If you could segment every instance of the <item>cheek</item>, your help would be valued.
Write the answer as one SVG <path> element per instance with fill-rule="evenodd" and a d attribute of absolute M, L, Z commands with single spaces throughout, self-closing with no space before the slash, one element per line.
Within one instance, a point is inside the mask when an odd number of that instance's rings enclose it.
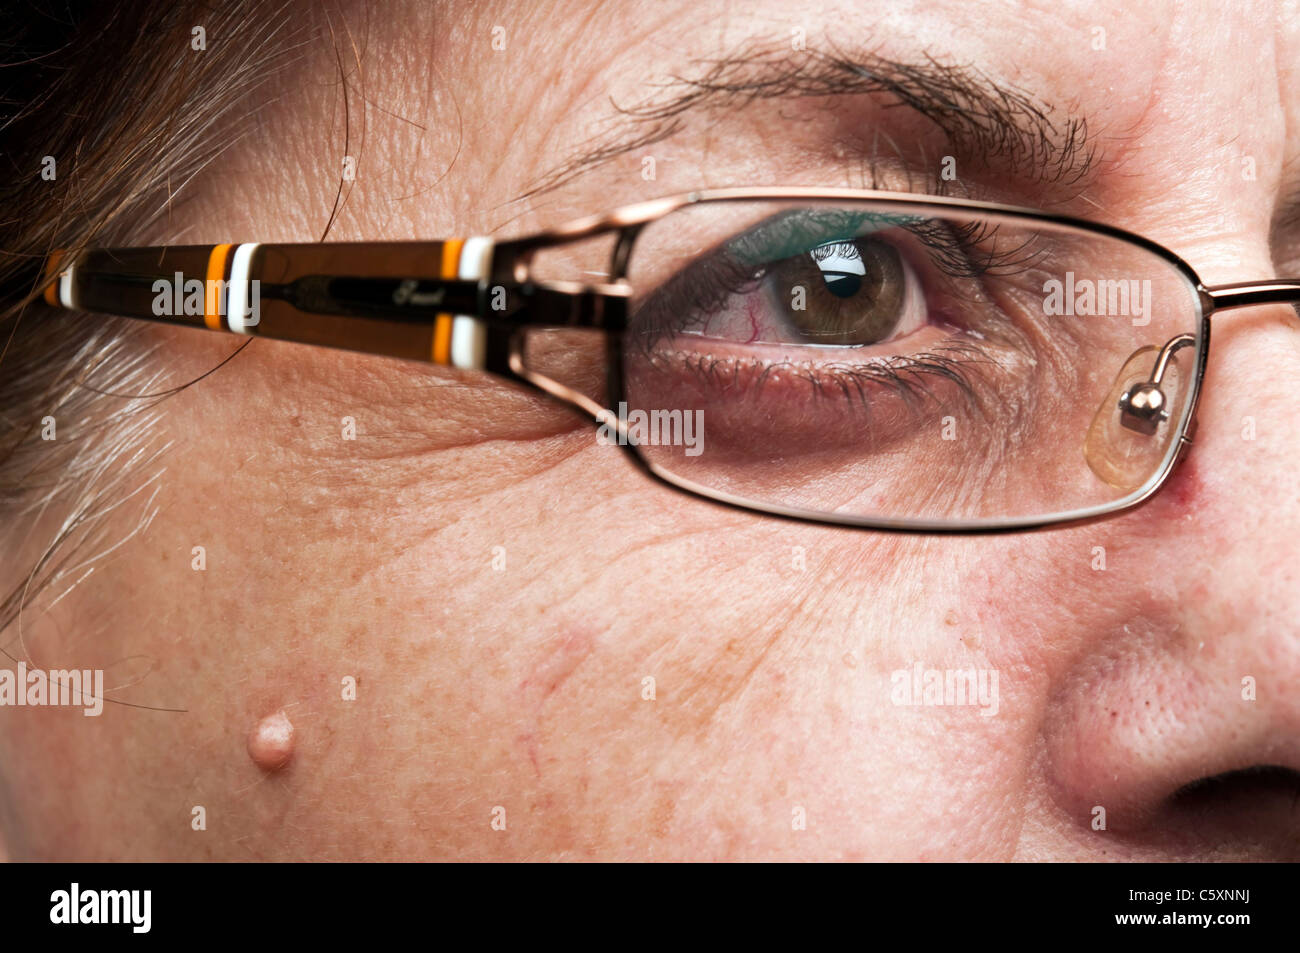
<path fill-rule="evenodd" d="M 119 657 L 143 653 L 160 660 L 152 677 L 120 698 L 172 703 L 186 714 L 111 710 L 93 738 L 80 724 L 40 735 L 40 749 L 17 751 L 7 764 L 43 764 L 42 790 L 63 808 L 43 820 L 51 838 L 98 845 L 107 856 L 120 833 L 157 829 L 160 815 L 187 832 L 195 805 L 221 821 L 189 839 L 138 840 L 140 856 L 384 856 L 513 856 L 583 844 L 606 853 L 643 838 L 652 817 L 667 852 L 689 857 L 704 842 L 742 856 L 750 831 L 766 851 L 807 846 L 788 840 L 796 808 L 808 817 L 814 852 L 827 856 L 923 856 L 956 831 L 963 856 L 1003 852 L 1000 836 L 978 830 L 979 804 L 998 799 L 1023 772 L 1025 692 L 1034 679 L 1064 557 L 1058 541 L 927 540 L 784 524 L 718 508 L 649 483 L 613 448 L 592 446 L 507 487 L 411 509 L 401 521 L 358 507 L 341 520 L 290 512 L 279 496 L 253 519 L 228 496 L 229 509 L 197 528 L 193 512 L 175 503 L 154 523 L 150 555 L 103 579 L 102 602 L 121 611 L 98 643 Z M 995 668 L 1002 674 L 999 712 L 893 703 L 891 675 L 920 663 L 925 669 Z M 208 542 L 206 570 L 160 553 L 189 553 L 197 538 Z M 507 809 L 512 838 L 492 840 L 491 809 Z M 75 785 L 58 765 L 96 765 L 92 784 Z M 90 801 L 68 810 L 71 791 Z M 104 617 L 80 603 L 79 618 Z"/>

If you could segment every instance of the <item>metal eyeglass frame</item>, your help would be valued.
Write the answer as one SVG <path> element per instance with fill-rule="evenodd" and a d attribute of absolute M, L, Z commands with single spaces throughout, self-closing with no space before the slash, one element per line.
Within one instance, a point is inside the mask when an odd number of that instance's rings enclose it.
<path fill-rule="evenodd" d="M 1211 319 L 1219 311 L 1275 303 L 1300 304 L 1300 278 L 1206 286 L 1188 263 L 1155 241 L 1106 224 L 1020 207 L 965 199 L 850 189 L 753 187 L 695 191 L 626 206 L 506 242 L 484 237 L 436 241 L 89 248 L 49 255 L 42 291 L 51 306 L 303 343 L 483 371 L 532 386 L 576 410 L 592 424 L 618 427 L 623 447 L 638 469 L 658 482 L 724 506 L 805 522 L 901 532 L 963 534 L 1011 532 L 1085 523 L 1137 507 L 1158 491 L 1189 447 L 1209 350 Z M 758 200 L 869 201 L 937 212 L 974 212 L 1053 225 L 1127 242 L 1165 261 L 1187 281 L 1199 300 L 1199 337 L 1185 335 L 1163 346 L 1149 380 L 1124 394 L 1121 406 L 1127 425 L 1139 431 L 1161 410 L 1160 377 L 1171 353 L 1184 343 L 1201 344 L 1175 449 L 1138 492 L 1106 504 L 1046 517 L 946 521 L 893 520 L 796 509 L 747 500 L 691 483 L 659 468 L 640 454 L 624 420 L 585 394 L 525 366 L 524 341 L 529 328 L 591 328 L 606 332 L 609 398 L 615 403 L 624 396 L 620 342 L 628 317 L 627 267 L 637 234 L 646 224 L 697 203 Z M 536 280 L 529 269 L 537 251 L 607 234 L 615 236 L 608 282 Z M 159 313 L 159 282 L 171 288 L 182 313 Z"/>

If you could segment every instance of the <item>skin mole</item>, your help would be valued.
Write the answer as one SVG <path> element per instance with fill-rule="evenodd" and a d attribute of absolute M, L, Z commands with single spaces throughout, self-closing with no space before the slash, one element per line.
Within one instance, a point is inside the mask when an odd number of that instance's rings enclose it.
<path fill-rule="evenodd" d="M 285 766 L 291 759 L 294 751 L 295 739 L 294 727 L 285 712 L 281 710 L 260 720 L 248 735 L 247 748 L 250 757 L 258 767 L 267 772 L 277 771 Z"/>

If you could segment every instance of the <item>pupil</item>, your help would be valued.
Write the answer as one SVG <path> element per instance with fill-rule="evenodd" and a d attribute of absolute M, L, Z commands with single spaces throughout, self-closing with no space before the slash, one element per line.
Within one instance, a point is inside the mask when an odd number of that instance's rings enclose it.
<path fill-rule="evenodd" d="M 860 290 L 862 283 L 862 276 L 855 274 L 823 272 L 823 276 L 828 290 L 837 297 L 843 299 L 851 297 Z"/>
<path fill-rule="evenodd" d="M 811 257 L 820 270 L 827 289 L 837 298 L 846 299 L 855 295 L 861 289 L 866 270 L 861 251 L 855 242 L 843 241 L 835 241 L 819 246 L 811 251 Z"/>

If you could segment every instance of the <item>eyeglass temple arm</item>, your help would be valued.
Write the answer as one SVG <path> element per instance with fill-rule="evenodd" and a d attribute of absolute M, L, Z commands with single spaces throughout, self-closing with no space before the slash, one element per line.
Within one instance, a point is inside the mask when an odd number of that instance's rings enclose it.
<path fill-rule="evenodd" d="M 1172 338 L 1161 347 L 1148 378 L 1134 384 L 1124 392 L 1119 401 L 1122 425 L 1130 429 L 1150 436 L 1154 434 L 1158 425 L 1168 418 L 1167 399 L 1161 387 L 1163 378 L 1170 361 L 1177 350 L 1195 344 L 1195 335 L 1183 334 Z M 1212 306 L 1210 312 L 1273 303 L 1300 303 L 1300 280 L 1280 279 L 1220 285 L 1203 289 Z"/>
<path fill-rule="evenodd" d="M 435 242 L 208 245 L 86 249 L 67 262 L 59 252 L 47 261 L 45 299 L 51 306 L 317 345 L 511 375 L 509 368 L 510 340 L 520 329 L 528 326 L 622 328 L 628 290 L 622 285 L 528 280 L 526 262 L 532 247 L 525 243 L 496 243 L 486 237 Z"/>
<path fill-rule="evenodd" d="M 1280 279 L 1272 280 L 1236 283 L 1213 286 L 1205 289 L 1216 311 L 1274 303 L 1300 303 L 1300 279 Z"/>

